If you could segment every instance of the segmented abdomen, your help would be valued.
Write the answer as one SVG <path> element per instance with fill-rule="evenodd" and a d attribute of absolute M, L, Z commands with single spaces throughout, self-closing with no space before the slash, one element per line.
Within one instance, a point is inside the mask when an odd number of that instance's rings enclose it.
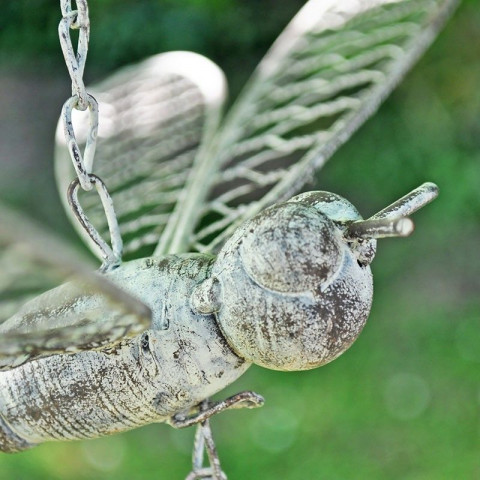
<path fill-rule="evenodd" d="M 5 451 L 17 451 L 48 440 L 64 440 L 90 438 L 118 432 L 163 419 L 153 405 L 153 400 L 156 390 L 139 364 L 139 358 L 136 354 L 136 343 L 132 341 L 123 345 L 114 352 L 84 352 L 79 354 L 55 356 L 32 362 L 12 370 L 0 373 L 0 413 L 4 420 L 0 435 L 0 450 Z"/>

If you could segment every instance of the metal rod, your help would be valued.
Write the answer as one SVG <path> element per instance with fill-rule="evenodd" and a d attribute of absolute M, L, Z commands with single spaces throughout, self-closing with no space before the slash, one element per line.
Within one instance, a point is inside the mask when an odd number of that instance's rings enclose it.
<path fill-rule="evenodd" d="M 370 219 L 394 218 L 398 219 L 401 217 L 407 217 L 435 199 L 438 195 L 439 191 L 438 186 L 430 182 L 428 182 L 423 184 L 414 190 L 372 216 Z"/>
<path fill-rule="evenodd" d="M 372 219 L 354 222 L 347 229 L 346 237 L 352 239 L 356 238 L 369 239 L 375 239 L 393 237 L 405 237 L 410 235 L 414 229 L 414 224 L 412 220 L 408 218 L 398 218 L 392 219 L 388 218 Z"/>

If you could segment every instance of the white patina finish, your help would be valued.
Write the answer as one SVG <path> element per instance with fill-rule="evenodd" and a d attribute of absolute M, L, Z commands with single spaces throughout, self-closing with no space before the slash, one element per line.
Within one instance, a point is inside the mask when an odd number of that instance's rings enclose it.
<path fill-rule="evenodd" d="M 194 286 L 208 275 L 211 268 L 212 259 L 206 256 L 191 255 L 183 257 L 166 257 L 162 259 L 146 259 L 129 262 L 105 276 L 145 302 L 154 312 L 153 327 L 141 335 L 112 347 L 66 355 L 56 355 L 27 363 L 12 370 L 0 372 L 0 412 L 2 427 L 0 434 L 0 446 L 3 451 L 15 451 L 49 440 L 66 440 L 97 437 L 133 428 L 153 422 L 161 422 L 198 404 L 204 399 L 222 389 L 241 375 L 249 365 L 232 351 L 221 334 L 213 316 L 198 315 L 191 310 L 189 297 Z M 27 304 L 24 309 L 2 326 L 3 332 L 13 329 L 34 330 L 36 321 L 51 313 L 52 324 L 59 319 L 58 310 L 65 309 L 74 317 L 96 308 L 100 316 L 105 310 L 105 301 L 100 294 L 81 295 L 74 284 L 66 284 Z M 162 328 L 165 323 L 169 325 L 168 329 Z"/>
<path fill-rule="evenodd" d="M 361 218 L 353 207 L 344 201 L 351 208 L 344 212 L 344 219 L 335 223 L 322 212 L 322 200 L 313 205 L 294 197 L 290 202 L 273 206 L 258 215 L 238 229 L 221 251 L 212 273 L 219 287 L 212 293 L 219 323 L 227 339 L 238 354 L 250 361 L 265 367 L 281 370 L 299 370 L 315 368 L 331 361 L 348 348 L 358 336 L 366 321 L 370 308 L 373 291 L 370 267 L 357 263 L 356 255 L 343 236 L 347 224 Z M 324 192 L 311 192 L 309 200 L 314 203 L 316 197 L 325 198 Z"/>
<path fill-rule="evenodd" d="M 278 370 L 304 370 L 324 365 L 345 351 L 359 335 L 369 315 L 373 292 L 369 263 L 374 257 L 375 241 L 371 238 L 360 238 L 361 242 L 350 240 L 351 226 L 364 224 L 357 210 L 345 199 L 327 192 L 309 192 L 265 210 L 238 229 L 216 258 L 202 254 L 189 254 L 131 261 L 107 273 L 104 277 L 144 303 L 152 312 L 152 327 L 140 335 L 117 344 L 91 341 L 61 352 L 55 349 L 46 335 L 42 354 L 32 352 L 9 366 L 14 368 L 0 373 L 0 448 L 5 451 L 21 450 L 45 441 L 90 438 L 118 432 L 154 422 L 181 423 L 196 406 L 237 379 L 251 363 Z M 0 334 L 19 333 L 26 335 L 40 331 L 47 325 L 54 331 L 77 326 L 79 335 L 88 335 L 88 317 L 104 317 L 102 324 L 113 329 L 112 324 L 120 328 L 125 317 L 111 309 L 104 294 L 89 291 L 83 284 L 69 283 L 43 294 L 30 302 L 0 327 Z M 402 199 L 402 204 L 411 213 L 430 200 L 432 187 L 428 184 Z M 382 222 L 389 224 L 390 218 L 386 214 L 378 229 L 382 237 Z M 370 227 L 370 237 L 376 236 Z"/>
<path fill-rule="evenodd" d="M 161 55 L 117 74 L 99 87 L 98 96 L 105 126 L 97 139 L 97 103 L 82 84 L 89 34 L 87 0 L 77 0 L 78 11 L 72 11 L 70 0 L 62 0 L 61 44 L 72 80 L 72 97 L 65 105 L 61 120 L 64 137 L 57 141 L 57 178 L 63 196 L 67 184 L 70 206 L 93 250 L 102 260 L 104 275 L 91 275 L 78 267 L 81 279 L 53 290 L 24 305 L 22 300 L 32 294 L 27 282 L 0 306 L 1 315 L 19 309 L 0 329 L 0 449 L 15 452 L 45 441 L 96 437 L 163 420 L 177 427 L 199 424 L 191 478 L 224 479 L 208 425 L 209 417 L 227 408 L 260 406 L 263 399 L 252 392 L 244 392 L 212 405 L 207 399 L 241 375 L 251 362 L 278 370 L 301 370 L 320 366 L 336 358 L 355 341 L 367 320 L 372 298 L 372 281 L 369 265 L 375 256 L 377 238 L 409 235 L 414 225 L 407 216 L 437 196 L 436 186 L 427 183 L 364 222 L 350 202 L 328 192 L 309 192 L 290 199 L 374 111 L 436 35 L 456 0 L 311 0 L 278 39 L 220 128 L 220 112 L 227 94 L 223 73 L 206 58 L 182 52 Z M 0 244 L 10 252 L 29 243 L 23 262 L 33 268 L 59 266 L 53 257 L 41 234 L 24 235 L 9 217 L 0 221 Z M 77 199 L 78 186 L 88 191 L 95 185 L 102 201 Z M 87 111 L 89 121 L 74 129 L 72 110 Z M 78 50 L 72 48 L 69 28 L 80 28 Z M 126 253 L 134 261 L 121 265 L 123 233 Z M 211 466 L 204 469 L 201 452 L 206 446 Z M 110 232 L 111 247 L 102 239 Z M 186 251 L 203 253 L 177 256 Z"/>

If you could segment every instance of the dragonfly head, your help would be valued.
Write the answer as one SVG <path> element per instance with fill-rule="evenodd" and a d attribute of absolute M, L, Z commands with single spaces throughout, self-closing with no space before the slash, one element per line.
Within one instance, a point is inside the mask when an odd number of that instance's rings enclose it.
<path fill-rule="evenodd" d="M 356 209 L 346 200 L 336 195 L 325 192 L 309 192 L 268 208 L 243 224 L 223 247 L 212 269 L 212 276 L 195 290 L 192 297 L 193 308 L 200 313 L 214 313 L 229 344 L 242 358 L 265 367 L 280 370 L 300 370 L 318 367 L 333 360 L 349 347 L 357 337 L 365 324 L 370 309 L 372 294 L 372 282 L 369 264 L 375 252 L 375 240 L 360 248 L 344 236 L 349 223 L 362 219 Z"/>

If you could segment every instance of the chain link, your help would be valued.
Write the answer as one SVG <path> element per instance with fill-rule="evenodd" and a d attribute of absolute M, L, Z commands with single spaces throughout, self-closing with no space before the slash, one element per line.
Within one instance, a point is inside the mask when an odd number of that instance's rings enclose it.
<path fill-rule="evenodd" d="M 107 244 L 93 226 L 84 212 L 78 200 L 78 190 L 81 185 L 80 178 L 75 179 L 70 185 L 68 191 L 68 199 L 74 214 L 91 239 L 98 254 L 103 259 L 103 269 L 107 269 L 110 266 L 117 265 L 121 262 L 121 258 L 123 246 L 121 237 L 119 231 L 117 219 L 113 207 L 113 203 L 111 198 L 103 181 L 97 176 L 92 174 L 88 174 L 89 182 L 94 185 L 102 202 L 109 228 L 112 247 Z"/>
<path fill-rule="evenodd" d="M 58 27 L 60 43 L 68 71 L 72 81 L 72 97 L 67 100 L 63 106 L 61 116 L 63 124 L 66 143 L 77 177 L 70 185 L 67 195 L 69 203 L 77 219 L 92 241 L 96 252 L 103 262 L 102 269 L 106 270 L 121 263 L 122 252 L 123 246 L 117 219 L 113 207 L 113 203 L 104 182 L 97 176 L 92 173 L 97 140 L 98 124 L 98 104 L 94 97 L 87 92 L 84 84 L 83 77 L 88 50 L 90 26 L 87 0 L 75 0 L 77 10 L 72 10 L 72 0 L 60 0 L 61 11 L 63 16 Z M 109 227 L 111 242 L 111 248 L 104 240 L 89 220 L 81 206 L 78 197 L 78 188 L 89 191 L 95 187 L 103 206 Z M 89 125 L 85 148 L 83 154 L 77 141 L 72 120 L 72 110 L 84 111 L 88 109 Z M 75 54 L 70 34 L 70 30 L 79 30 L 77 50 Z"/>
<path fill-rule="evenodd" d="M 78 101 L 77 108 L 84 111 L 88 106 L 87 94 L 83 80 L 83 76 L 88 50 L 90 27 L 87 0 L 76 0 L 78 10 L 72 10 L 70 0 L 61 0 L 61 8 L 63 17 L 59 24 L 59 35 L 61 47 L 72 82 L 72 96 L 78 96 Z M 77 49 L 77 53 L 75 55 L 70 34 L 71 29 L 79 29 L 79 37 Z"/>
<path fill-rule="evenodd" d="M 97 102 L 93 96 L 87 94 L 87 104 L 89 112 L 89 126 L 84 153 L 82 156 L 81 150 L 77 142 L 72 121 L 72 111 L 77 108 L 77 98 L 75 95 L 66 101 L 62 109 L 62 115 L 66 144 L 70 154 L 73 164 L 81 185 L 83 189 L 87 191 L 91 190 L 93 185 L 88 174 L 92 173 L 94 156 L 95 152 L 98 128 L 98 106 Z"/>

